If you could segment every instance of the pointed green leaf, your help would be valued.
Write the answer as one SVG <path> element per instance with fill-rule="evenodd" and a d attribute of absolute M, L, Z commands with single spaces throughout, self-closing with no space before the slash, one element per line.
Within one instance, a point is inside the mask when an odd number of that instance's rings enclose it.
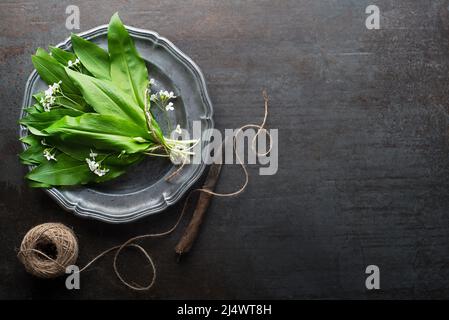
<path fill-rule="evenodd" d="M 135 123 L 143 128 L 146 126 L 145 117 L 142 109 L 139 108 L 130 97 L 125 94 L 111 82 L 106 80 L 101 80 L 85 75 L 78 73 L 66 68 L 68 74 L 75 84 L 79 87 L 86 102 L 94 108 L 94 110 L 100 114 L 107 115 L 116 115 Z"/>
<path fill-rule="evenodd" d="M 36 164 L 42 163 L 45 159 L 43 155 L 43 152 L 46 147 L 36 141 L 33 141 L 33 144 L 29 146 L 26 150 L 19 154 L 19 157 L 22 163 L 27 165 Z"/>
<path fill-rule="evenodd" d="M 28 114 L 39 113 L 43 112 L 43 108 L 37 103 L 35 104 L 34 105 L 24 109 L 24 111 Z"/>
<path fill-rule="evenodd" d="M 50 112 L 45 112 L 29 114 L 20 120 L 19 123 L 27 127 L 32 133 L 36 135 L 43 136 L 48 135 L 44 132 L 41 131 L 48 127 L 52 124 L 60 119 L 65 116 L 78 116 L 82 114 L 80 111 L 76 111 L 71 109 L 61 108 L 56 108 L 49 111 Z"/>
<path fill-rule="evenodd" d="M 48 184 L 43 183 L 35 181 L 29 180 L 28 183 L 29 186 L 33 188 L 51 188 L 52 186 Z"/>
<path fill-rule="evenodd" d="M 85 162 L 74 159 L 64 154 L 57 155 L 57 161 L 45 161 L 26 175 L 26 178 L 41 183 L 48 185 L 67 185 L 84 184 L 88 182 L 93 178 L 90 170 Z"/>
<path fill-rule="evenodd" d="M 148 140 L 148 134 L 142 128 L 137 126 L 131 122 L 123 120 L 116 116 L 108 115 L 103 115 L 91 113 L 87 113 L 77 117 L 73 117 L 65 116 L 43 131 L 51 136 L 56 135 L 63 141 L 67 141 L 79 143 L 100 150 L 110 150 L 118 152 L 124 150 L 129 153 L 141 152 L 148 148 L 152 143 Z"/>
<path fill-rule="evenodd" d="M 41 139 L 43 138 L 30 134 L 28 135 L 21 138 L 20 137 L 20 141 L 27 144 L 31 146 L 40 145 L 41 143 Z"/>
<path fill-rule="evenodd" d="M 87 158 L 90 158 L 90 152 L 92 151 L 98 154 L 97 159 L 101 160 L 105 158 L 104 163 L 105 165 L 120 166 L 127 166 L 135 163 L 139 161 L 145 157 L 140 153 L 132 154 L 121 154 L 121 152 L 117 152 L 113 153 L 107 151 L 103 151 L 96 149 L 91 146 L 87 146 L 76 142 L 63 141 L 57 136 L 52 136 L 50 137 L 46 137 L 46 142 L 50 145 L 56 147 L 60 151 L 78 160 L 83 161 Z"/>
<path fill-rule="evenodd" d="M 39 187 L 41 184 L 49 186 L 64 186 L 86 184 L 90 182 L 103 182 L 114 178 L 126 172 L 126 168 L 121 168 L 110 166 L 108 167 L 109 171 L 104 176 L 100 177 L 90 171 L 86 161 L 81 161 L 73 158 L 65 154 L 62 153 L 57 156 L 57 161 L 45 161 L 26 175 L 26 177 Z"/>
<path fill-rule="evenodd" d="M 126 92 L 134 99 L 142 109 L 144 106 L 144 92 L 148 85 L 148 73 L 145 62 L 140 56 L 135 47 L 133 39 L 130 36 L 116 12 L 111 18 L 108 29 L 108 47 L 111 64 L 110 72 L 112 81 L 120 88 Z"/>
<path fill-rule="evenodd" d="M 71 61 L 75 61 L 76 57 L 77 58 L 75 54 L 72 52 L 66 51 L 60 48 L 50 46 L 49 48 L 52 56 L 60 63 L 64 66 L 67 66 L 68 62 Z"/>
<path fill-rule="evenodd" d="M 72 33 L 71 39 L 73 46 L 75 52 L 81 62 L 86 69 L 94 76 L 99 79 L 111 80 L 110 73 L 110 65 L 109 54 L 103 49 L 92 42 L 84 39 Z"/>

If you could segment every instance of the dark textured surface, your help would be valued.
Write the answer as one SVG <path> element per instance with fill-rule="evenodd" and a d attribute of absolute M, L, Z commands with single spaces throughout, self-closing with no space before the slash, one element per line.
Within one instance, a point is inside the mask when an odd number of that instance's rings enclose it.
<path fill-rule="evenodd" d="M 0 1 L 0 94 L 2 111 L 0 119 L 0 184 L 0 298 L 449 298 L 449 152 L 447 107 L 449 74 L 449 14 L 447 1 L 375 1 L 382 11 L 381 30 L 366 30 L 365 25 L 365 8 L 371 1 L 68 1 Z M 79 263 L 83 264 L 100 251 L 139 233 L 166 229 L 175 220 L 181 206 L 131 225 L 112 225 L 79 219 L 61 210 L 42 191 L 29 189 L 22 180 L 27 168 L 19 164 L 16 155 L 19 151 L 17 120 L 25 82 L 32 69 L 30 56 L 37 47 L 58 43 L 70 34 L 65 28 L 65 9 L 68 4 L 78 4 L 81 11 L 81 31 L 106 23 L 116 10 L 126 23 L 141 28 L 153 29 L 171 40 L 198 63 L 205 75 L 215 111 L 216 126 L 222 130 L 261 120 L 263 108 L 260 90 L 266 86 L 272 99 L 269 126 L 280 130 L 279 172 L 273 176 L 257 176 L 257 167 L 250 167 L 251 181 L 246 191 L 236 199 L 214 199 L 193 253 L 180 264 L 176 264 L 173 249 L 180 235 L 180 230 L 170 237 L 144 243 L 157 261 L 159 271 L 157 285 L 148 293 L 131 292 L 119 283 L 112 272 L 110 256 L 82 274 L 80 291 L 66 291 L 63 280 L 48 281 L 38 280 L 25 273 L 15 256 L 22 237 L 29 228 L 42 222 L 59 221 L 73 227 L 79 237 L 81 248 Z M 233 190 L 241 181 L 241 173 L 236 166 L 225 166 L 217 188 L 221 191 Z M 381 291 L 369 292 L 364 288 L 365 266 L 376 263 L 381 268 Z M 124 256 L 122 267 L 139 280 L 150 270 L 139 268 L 140 259 L 131 253 Z"/>

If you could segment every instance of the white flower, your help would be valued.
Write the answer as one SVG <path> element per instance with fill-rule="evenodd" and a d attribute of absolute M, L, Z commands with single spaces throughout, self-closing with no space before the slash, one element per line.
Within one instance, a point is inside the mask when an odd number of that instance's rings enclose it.
<path fill-rule="evenodd" d="M 60 84 L 63 82 L 61 80 L 56 83 L 53 83 L 50 87 L 52 88 L 53 92 L 57 92 L 60 88 Z"/>
<path fill-rule="evenodd" d="M 156 94 L 151 94 L 150 99 L 150 101 L 156 102 L 158 99 Z"/>
<path fill-rule="evenodd" d="M 166 105 L 166 108 L 165 106 L 166 111 L 173 111 L 174 109 L 173 104 L 174 103 L 170 102 Z"/>
<path fill-rule="evenodd" d="M 182 134 L 182 130 L 179 124 L 176 126 L 176 129 L 174 131 L 179 134 Z"/>
<path fill-rule="evenodd" d="M 155 82 L 156 81 L 152 78 L 150 78 L 149 83 L 149 85 L 153 85 Z"/>
<path fill-rule="evenodd" d="M 95 170 L 97 170 L 99 166 L 99 163 L 95 161 L 88 158 L 85 159 L 89 167 L 90 171 L 95 172 Z"/>
<path fill-rule="evenodd" d="M 55 154 L 50 154 L 52 153 L 48 150 L 50 149 L 44 149 L 43 154 L 43 155 L 47 160 L 48 161 L 52 160 L 57 161 L 56 157 L 55 159 Z"/>
<path fill-rule="evenodd" d="M 53 94 L 53 87 L 51 86 L 50 85 L 48 89 L 44 91 L 45 97 L 48 98 L 52 96 Z"/>
<path fill-rule="evenodd" d="M 44 91 L 44 97 L 40 99 L 40 103 L 44 106 L 44 111 L 48 112 L 56 101 L 56 99 L 55 94 L 60 92 L 60 85 L 63 81 L 60 81 L 49 86 L 48 89 Z"/>
<path fill-rule="evenodd" d="M 80 61 L 77 57 L 74 61 L 69 60 L 67 64 L 67 65 L 69 68 L 74 67 L 80 64 Z"/>
<path fill-rule="evenodd" d="M 104 176 L 108 171 L 109 173 L 109 169 L 105 168 L 100 168 L 100 163 L 95 161 L 95 158 L 98 154 L 94 152 L 93 153 L 91 149 L 89 156 L 93 158 L 93 160 L 88 158 L 85 159 L 89 167 L 90 171 L 99 176 Z"/>
<path fill-rule="evenodd" d="M 93 159 L 94 161 L 95 159 L 95 157 L 99 155 L 98 154 L 94 152 L 91 150 L 90 149 L 89 157 Z"/>
<path fill-rule="evenodd" d="M 160 90 L 159 93 L 159 97 L 160 95 L 161 99 L 165 99 L 166 100 L 176 98 L 176 97 L 172 91 L 171 92 Z"/>
<path fill-rule="evenodd" d="M 160 90 L 158 93 L 159 97 L 162 99 L 166 98 L 165 97 L 165 92 L 167 91 Z"/>
<path fill-rule="evenodd" d="M 49 112 L 51 109 L 51 107 L 50 103 L 44 103 L 43 108 L 44 106 L 44 111 L 47 112 Z"/>
<path fill-rule="evenodd" d="M 103 168 L 105 169 L 101 169 L 99 168 L 95 170 L 94 173 L 99 176 L 100 176 L 100 177 L 105 175 L 108 171 L 109 173 L 109 169 Z"/>

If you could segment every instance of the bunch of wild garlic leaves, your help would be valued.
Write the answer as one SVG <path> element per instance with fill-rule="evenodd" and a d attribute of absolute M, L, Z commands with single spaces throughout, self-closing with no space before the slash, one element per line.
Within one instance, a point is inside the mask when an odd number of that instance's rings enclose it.
<path fill-rule="evenodd" d="M 55 186 L 64 186 L 103 182 L 120 176 L 132 165 L 137 163 L 147 156 L 161 156 L 170 158 L 174 162 L 188 162 L 194 140 L 175 140 L 165 137 L 153 114 L 152 108 L 157 107 L 166 112 L 174 111 L 174 106 L 172 100 L 176 98 L 172 92 L 165 91 L 151 92 L 152 79 L 148 80 L 148 73 L 145 62 L 139 55 L 132 39 L 116 13 L 111 18 L 108 28 L 108 52 L 91 42 L 72 33 L 73 53 L 51 46 L 49 52 L 39 48 L 32 58 L 33 64 L 41 78 L 49 85 L 47 89 L 34 95 L 35 104 L 26 109 L 26 114 L 19 123 L 27 127 L 29 134 L 20 140 L 29 146 L 20 156 L 21 162 L 34 167 L 26 176 L 31 186 L 47 188 Z M 178 124 L 176 131 L 181 131 Z"/>

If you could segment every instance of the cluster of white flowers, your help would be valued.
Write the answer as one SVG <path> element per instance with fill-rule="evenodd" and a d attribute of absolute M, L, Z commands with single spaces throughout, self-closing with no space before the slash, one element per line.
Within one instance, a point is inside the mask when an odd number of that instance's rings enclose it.
<path fill-rule="evenodd" d="M 171 99 L 177 98 L 176 97 L 172 91 L 169 92 L 165 90 L 161 90 L 155 94 L 151 94 L 150 99 L 151 101 L 156 102 L 160 100 L 161 102 L 165 102 Z"/>
<path fill-rule="evenodd" d="M 69 60 L 67 65 L 69 68 L 76 67 L 80 64 L 80 60 L 77 58 L 73 61 Z"/>
<path fill-rule="evenodd" d="M 102 169 L 100 166 L 100 162 L 97 162 L 95 158 L 99 155 L 91 150 L 89 156 L 91 158 L 87 158 L 85 159 L 87 163 L 90 170 L 91 171 L 100 177 L 105 175 L 108 171 L 109 173 L 109 169 L 105 168 Z"/>
<path fill-rule="evenodd" d="M 174 109 L 173 104 L 174 103 L 170 102 L 165 106 L 166 111 L 173 111 Z"/>
<path fill-rule="evenodd" d="M 48 87 L 48 89 L 44 91 L 44 97 L 40 98 L 40 102 L 44 108 L 44 111 L 49 112 L 56 100 L 56 94 L 60 92 L 60 85 L 63 81 L 58 81 L 60 82 L 54 83 Z"/>
<path fill-rule="evenodd" d="M 162 101 L 163 100 L 167 100 L 176 98 L 176 97 L 173 92 L 174 91 L 169 91 L 171 92 L 160 90 L 162 91 L 158 91 L 160 92 L 158 93 Z"/>
<path fill-rule="evenodd" d="M 57 161 L 57 159 L 55 157 L 55 153 L 52 154 L 51 152 L 53 148 L 52 149 L 46 148 L 45 150 L 44 148 L 43 155 L 46 159 L 48 161 L 52 160 Z"/>

